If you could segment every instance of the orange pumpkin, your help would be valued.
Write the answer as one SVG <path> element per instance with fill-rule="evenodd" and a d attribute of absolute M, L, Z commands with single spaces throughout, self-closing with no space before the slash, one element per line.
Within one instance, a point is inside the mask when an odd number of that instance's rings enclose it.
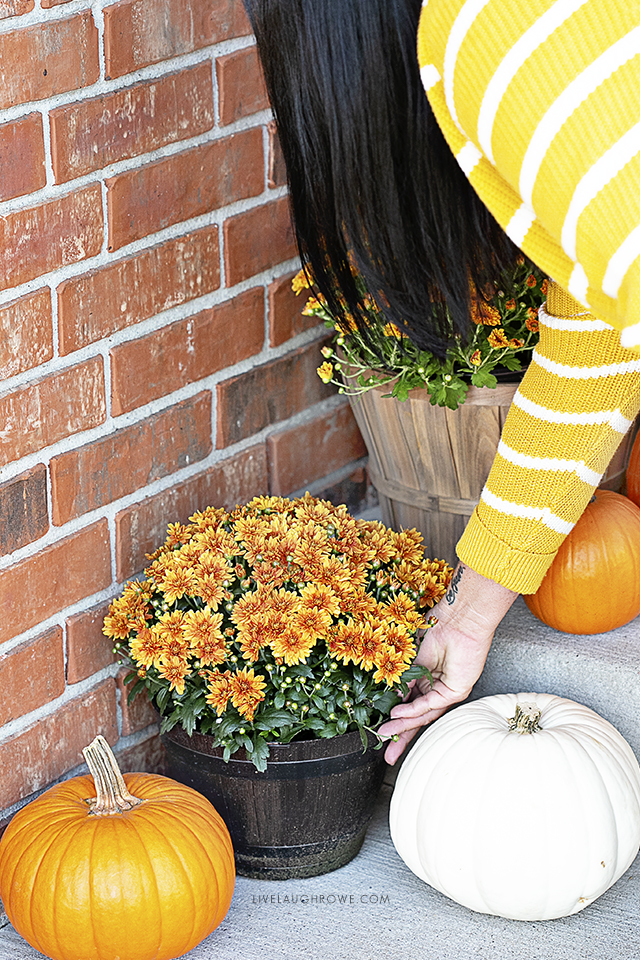
<path fill-rule="evenodd" d="M 640 509 L 627 498 L 611 491 L 598 489 L 581 517 L 563 543 L 537 592 L 524 598 L 527 606 L 541 621 L 558 630 L 576 634 L 591 634 L 609 631 L 630 621 L 640 614 Z"/>
<path fill-rule="evenodd" d="M 233 851 L 227 827 L 209 801 L 190 788 L 162 776 L 140 773 L 121 775 L 107 742 L 100 736 L 84 751 L 92 776 L 81 776 L 54 786 L 15 815 L 0 842 L 0 895 L 11 923 L 34 948 L 56 960 L 169 960 L 187 953 L 220 924 L 230 906 L 235 879 Z"/>
<path fill-rule="evenodd" d="M 640 507 L 640 431 L 636 437 L 631 453 L 626 475 L 626 490 L 627 496 L 636 506 Z"/>

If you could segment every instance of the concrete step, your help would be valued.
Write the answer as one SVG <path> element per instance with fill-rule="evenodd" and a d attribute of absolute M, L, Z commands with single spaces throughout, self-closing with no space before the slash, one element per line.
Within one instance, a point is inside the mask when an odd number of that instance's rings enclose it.
<path fill-rule="evenodd" d="M 398 857 L 389 837 L 387 816 L 393 778 L 390 770 L 362 850 L 350 864 L 332 874 L 307 880 L 272 882 L 238 878 L 230 911 L 218 930 L 188 954 L 189 960 L 394 960 L 515 960 L 637 960 L 640 953 L 640 855 L 626 874 L 591 906 L 573 917 L 543 922 L 511 921 L 472 912 L 450 900 L 417 879 Z M 474 690 L 474 697 L 501 692 L 551 692 L 583 702 L 614 723 L 640 756 L 640 619 L 607 635 L 576 637 L 558 633 L 538 623 L 519 599 L 499 628 L 482 678 Z M 36 960 L 39 956 L 8 924 L 0 930 L 0 960 Z"/>
<path fill-rule="evenodd" d="M 538 692 L 555 694 L 585 704 L 611 722 L 627 740 L 640 761 L 640 616 L 628 624 L 608 633 L 583 636 L 561 633 L 545 626 L 530 613 L 521 597 L 516 602 L 498 628 L 483 673 L 472 694 L 473 699 L 498 693 Z"/>

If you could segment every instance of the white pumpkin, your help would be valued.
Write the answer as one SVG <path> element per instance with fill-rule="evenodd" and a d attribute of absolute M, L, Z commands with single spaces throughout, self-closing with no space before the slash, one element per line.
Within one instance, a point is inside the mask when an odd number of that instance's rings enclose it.
<path fill-rule="evenodd" d="M 553 695 L 529 693 L 490 696 L 455 708 L 428 728 L 412 748 L 399 772 L 390 807 L 391 837 L 399 855 L 419 878 L 454 900 L 476 911 L 519 920 L 553 919 L 578 912 L 602 894 L 626 871 L 640 848 L 640 767 L 629 745 L 610 723 L 583 705 Z"/>

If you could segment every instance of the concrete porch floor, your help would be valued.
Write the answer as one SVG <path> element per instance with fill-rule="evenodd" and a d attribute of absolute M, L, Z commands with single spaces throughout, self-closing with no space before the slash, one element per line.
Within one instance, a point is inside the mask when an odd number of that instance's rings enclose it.
<path fill-rule="evenodd" d="M 530 923 L 506 920 L 470 912 L 419 881 L 394 852 L 386 822 L 393 777 L 390 772 L 377 804 L 375 815 L 360 854 L 348 865 L 328 875 L 307 880 L 271 882 L 238 878 L 230 911 L 218 930 L 187 955 L 190 960 L 405 960 L 424 957 L 433 960 L 637 960 L 640 955 L 640 855 L 619 882 L 580 914 L 560 920 Z M 538 622 L 519 599 L 498 629 L 487 665 L 473 695 L 528 691 L 556 693 L 585 703 L 610 720 L 624 735 L 640 758 L 640 618 L 613 632 L 586 638 L 557 633 Z M 0 931 L 0 960 L 35 960 L 39 955 L 7 923 Z"/>

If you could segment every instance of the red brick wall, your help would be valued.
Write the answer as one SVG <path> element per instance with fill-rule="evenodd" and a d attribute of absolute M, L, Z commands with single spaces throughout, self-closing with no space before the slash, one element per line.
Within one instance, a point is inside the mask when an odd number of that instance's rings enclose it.
<path fill-rule="evenodd" d="M 0 533 L 0 822 L 34 794 L 79 767 L 82 747 L 100 731 L 116 746 L 125 769 L 158 767 L 162 761 L 152 714 L 142 704 L 127 707 L 122 673 L 100 628 L 109 601 L 163 538 L 167 524 L 209 504 L 230 505 L 268 491 L 284 495 L 309 489 L 355 503 L 364 496 L 363 445 L 347 405 L 315 376 L 324 332 L 302 316 L 289 284 L 297 265 L 282 169 L 253 42 L 240 0 L 74 0 L 7 0 L 0 11 Z"/>

